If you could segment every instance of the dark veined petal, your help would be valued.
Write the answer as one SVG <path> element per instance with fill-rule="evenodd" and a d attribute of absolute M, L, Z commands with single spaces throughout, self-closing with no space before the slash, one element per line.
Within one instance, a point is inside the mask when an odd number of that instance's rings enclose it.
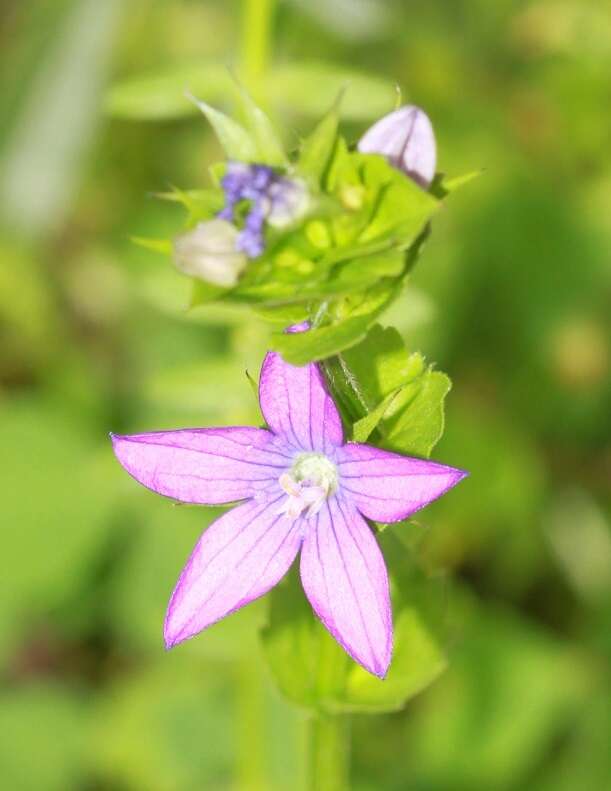
<path fill-rule="evenodd" d="M 268 426 L 277 434 L 285 438 L 297 448 L 325 453 L 343 442 L 343 432 L 340 416 L 334 403 L 328 392 L 321 372 L 317 364 L 312 363 L 299 367 L 286 363 L 280 355 L 274 352 L 269 352 L 264 360 L 260 377 L 259 394 L 261 409 Z"/>
<path fill-rule="evenodd" d="M 237 506 L 212 523 L 199 540 L 181 575 L 170 601 L 164 627 L 164 638 L 168 648 L 191 637 L 225 616 L 266 593 L 286 574 L 298 551 L 302 540 L 298 521 L 288 520 L 285 515 L 278 514 L 281 497 L 263 504 L 254 500 Z"/>
<path fill-rule="evenodd" d="M 328 630 L 353 658 L 370 672 L 382 678 L 386 675 L 390 662 L 392 650 L 392 621 L 387 573 L 383 557 L 371 529 L 354 507 L 338 496 L 328 500 L 311 524 L 303 543 L 300 568 L 303 587 L 314 610 Z"/>
<path fill-rule="evenodd" d="M 230 427 L 214 429 L 189 429 L 129 435 L 111 435 L 116 456 L 126 471 L 140 483 L 158 493 L 183 502 L 203 504 L 223 504 L 251 497 L 274 483 L 290 463 L 290 459 L 283 454 L 272 434 L 262 429 L 247 427 Z"/>
<path fill-rule="evenodd" d="M 346 498 L 350 498 L 361 513 L 368 518 L 382 522 L 394 522 L 406 518 L 443 494 L 466 476 L 467 472 L 448 466 L 429 461 L 401 455 L 358 443 L 350 443 L 341 448 L 337 455 L 341 490 Z"/>

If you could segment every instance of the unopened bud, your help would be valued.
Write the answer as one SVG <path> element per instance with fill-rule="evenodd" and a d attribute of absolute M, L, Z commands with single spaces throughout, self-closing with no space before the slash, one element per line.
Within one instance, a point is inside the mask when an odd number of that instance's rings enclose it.
<path fill-rule="evenodd" d="M 222 287 L 232 287 L 237 283 L 238 277 L 247 265 L 248 257 L 237 248 L 239 230 L 231 223 L 222 219 L 214 219 L 200 223 L 192 230 L 178 236 L 174 241 L 174 259 L 176 267 L 184 273 Z"/>
<path fill-rule="evenodd" d="M 303 217 L 308 211 L 310 204 L 308 189 L 303 181 L 295 179 L 279 178 L 269 187 L 268 194 L 270 202 L 269 211 L 266 218 L 269 225 L 279 229 L 285 228 Z"/>
<path fill-rule="evenodd" d="M 436 160 L 436 146 L 434 132 L 428 116 L 419 107 L 407 105 L 383 117 L 367 130 L 358 143 L 358 150 L 363 153 L 375 153 L 385 156 L 390 163 L 404 172 L 422 187 L 428 188 L 435 174 Z"/>

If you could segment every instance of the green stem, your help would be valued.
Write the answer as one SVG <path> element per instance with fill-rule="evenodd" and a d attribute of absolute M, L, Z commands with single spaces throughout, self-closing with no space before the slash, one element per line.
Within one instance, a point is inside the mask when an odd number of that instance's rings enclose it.
<path fill-rule="evenodd" d="M 349 724 L 346 716 L 317 713 L 312 718 L 310 722 L 309 745 L 309 766 L 308 791 L 349 791 Z"/>
<path fill-rule="evenodd" d="M 256 95 L 264 75 L 268 68 L 271 45 L 271 35 L 274 10 L 276 0 L 243 0 L 242 23 L 241 54 L 242 77 L 252 92 Z"/>
<path fill-rule="evenodd" d="M 237 741 L 237 788 L 252 791 L 265 791 L 268 787 L 265 760 L 266 754 L 265 731 L 265 708 L 263 679 L 257 665 L 249 658 L 237 662 L 237 722 L 238 726 Z"/>

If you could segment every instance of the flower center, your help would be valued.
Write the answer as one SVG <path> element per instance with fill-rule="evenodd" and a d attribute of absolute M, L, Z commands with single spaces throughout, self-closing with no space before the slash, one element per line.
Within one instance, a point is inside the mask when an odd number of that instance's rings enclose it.
<path fill-rule="evenodd" d="M 338 477 L 336 465 L 321 453 L 302 453 L 297 456 L 289 472 L 282 474 L 279 479 L 280 486 L 286 492 L 287 496 L 278 512 L 283 513 L 294 520 L 304 513 L 306 517 L 316 514 L 320 509 L 327 498 L 334 494 L 338 487 Z"/>
<path fill-rule="evenodd" d="M 225 198 L 225 204 L 217 217 L 232 223 L 235 221 L 236 207 L 245 199 L 250 205 L 237 240 L 237 250 L 242 252 L 249 258 L 257 258 L 265 251 L 264 228 L 265 223 L 276 228 L 285 228 L 308 212 L 309 196 L 305 183 L 298 179 L 292 179 L 282 176 L 269 166 L 255 163 L 249 164 L 237 161 L 230 161 L 221 182 Z"/>

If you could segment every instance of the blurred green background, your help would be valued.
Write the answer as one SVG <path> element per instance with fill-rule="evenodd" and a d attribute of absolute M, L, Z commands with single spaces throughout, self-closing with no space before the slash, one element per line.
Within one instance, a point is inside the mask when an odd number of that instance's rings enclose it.
<path fill-rule="evenodd" d="M 349 78 L 345 131 L 353 141 L 376 116 L 392 109 L 395 82 L 431 115 L 439 143 L 439 169 L 453 175 L 484 167 L 485 174 L 454 196 L 440 216 L 405 298 L 386 318 L 455 381 L 447 409 L 447 430 L 433 458 L 472 470 L 467 482 L 418 517 L 422 558 L 445 576 L 448 670 L 403 711 L 378 717 L 353 716 L 352 780 L 356 791 L 600 791 L 611 786 L 611 330 L 611 126 L 611 12 L 601 0 L 385 0 L 284 0 L 275 11 L 271 71 L 262 75 L 263 57 L 247 36 L 267 2 L 252 3 L 250 20 L 237 2 L 197 0 L 4 0 L 0 8 L 0 462 L 2 529 L 0 556 L 0 785 L 12 791 L 88 791 L 279 790 L 303 788 L 305 716 L 280 699 L 261 660 L 257 632 L 266 615 L 263 600 L 169 654 L 160 641 L 165 605 L 184 561 L 212 512 L 173 505 L 135 485 L 114 462 L 106 433 L 258 421 L 257 407 L 244 369 L 256 376 L 269 331 L 248 314 L 208 308 L 187 314 L 188 284 L 163 258 L 132 245 L 129 235 L 164 236 L 182 226 L 180 212 L 151 195 L 170 186 L 201 187 L 219 150 L 205 123 L 181 96 L 185 86 L 222 104 L 228 63 L 255 80 L 293 142 L 308 130 L 340 83 Z"/>

